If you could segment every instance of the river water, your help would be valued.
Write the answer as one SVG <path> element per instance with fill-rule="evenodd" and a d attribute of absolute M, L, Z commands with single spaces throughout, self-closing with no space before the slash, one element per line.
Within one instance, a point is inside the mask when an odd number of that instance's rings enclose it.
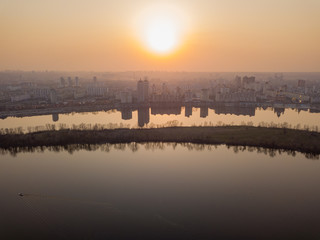
<path fill-rule="evenodd" d="M 265 109 L 259 108 L 223 108 L 215 109 L 205 108 L 178 107 L 174 108 L 143 108 L 136 110 L 126 109 L 94 112 L 80 113 L 59 114 L 24 117 L 9 117 L 4 119 L 0 119 L 0 129 L 9 128 L 17 128 L 22 127 L 26 132 L 28 128 L 34 128 L 38 126 L 44 126 L 47 124 L 53 125 L 57 128 L 62 125 L 70 129 L 73 125 L 88 124 L 94 125 L 97 124 L 102 125 L 106 128 L 121 127 L 141 127 L 145 126 L 150 127 L 176 125 L 188 126 L 197 125 L 216 125 L 227 124 L 231 125 L 250 124 L 255 125 L 286 124 L 294 127 L 298 125 L 302 128 L 305 126 L 320 128 L 320 113 L 313 112 L 309 110 L 302 111 L 288 108 L 269 108 Z"/>
<path fill-rule="evenodd" d="M 320 162 L 316 159 L 310 159 L 299 153 L 290 154 L 251 148 L 228 148 L 224 146 L 208 146 L 204 145 L 150 143 L 142 144 L 87 146 L 85 150 L 75 146 L 66 149 L 33 149 L 33 152 L 21 152 L 16 154 L 2 153 L 0 160 L 0 178 L 1 200 L 0 239 L 232 239 L 320 239 L 320 189 Z M 21 192 L 25 196 L 17 196 Z"/>

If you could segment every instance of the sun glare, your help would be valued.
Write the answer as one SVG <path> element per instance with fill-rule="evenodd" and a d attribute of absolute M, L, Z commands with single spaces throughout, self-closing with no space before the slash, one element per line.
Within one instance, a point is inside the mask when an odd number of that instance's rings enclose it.
<path fill-rule="evenodd" d="M 148 46 L 150 49 L 159 53 L 166 53 L 171 51 L 176 47 L 178 39 L 178 36 L 177 29 L 175 29 L 174 23 L 166 19 L 158 19 L 160 20 L 155 20 L 151 22 L 150 23 L 146 30 L 146 39 Z"/>
<path fill-rule="evenodd" d="M 135 27 L 137 30 L 140 41 L 144 47 L 149 51 L 154 53 L 158 55 L 165 55 L 169 54 L 173 52 L 181 46 L 185 32 L 186 24 L 185 16 L 180 9 L 170 5 L 153 5 L 146 8 L 139 14 L 137 23 Z"/>

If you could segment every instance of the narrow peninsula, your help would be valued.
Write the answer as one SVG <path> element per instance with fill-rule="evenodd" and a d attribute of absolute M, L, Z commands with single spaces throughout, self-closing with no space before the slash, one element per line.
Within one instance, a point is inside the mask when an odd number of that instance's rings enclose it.
<path fill-rule="evenodd" d="M 159 128 L 137 129 L 115 129 L 93 130 L 73 130 L 69 129 L 57 130 L 52 130 L 21 134 L 6 134 L 0 135 L 0 148 L 4 149 L 45 146 L 63 146 L 75 144 L 93 144 L 116 143 L 130 143 L 135 142 L 139 143 L 148 142 L 168 142 L 185 143 L 208 144 L 225 144 L 231 146 L 247 146 L 279 149 L 302 152 L 303 153 L 320 154 L 320 133 L 303 130 L 272 128 L 244 126 L 221 126 L 217 127 L 173 127 Z"/>

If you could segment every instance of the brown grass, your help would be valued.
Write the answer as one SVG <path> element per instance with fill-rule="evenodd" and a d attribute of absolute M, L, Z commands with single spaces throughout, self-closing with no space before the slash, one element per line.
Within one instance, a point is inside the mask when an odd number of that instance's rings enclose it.
<path fill-rule="evenodd" d="M 297 151 L 307 153 L 320 154 L 320 133 L 301 130 L 257 127 L 243 126 L 225 126 L 221 127 L 177 127 L 144 129 L 124 129 L 102 130 L 69 130 L 47 131 L 23 134 L 12 134 L 0 135 L 0 148 L 6 149 L 16 147 L 58 146 L 63 146 L 73 144 L 92 144 L 115 143 L 148 142 L 166 142 L 189 143 L 214 144 L 223 144 L 237 146 L 249 146 L 289 150 Z"/>

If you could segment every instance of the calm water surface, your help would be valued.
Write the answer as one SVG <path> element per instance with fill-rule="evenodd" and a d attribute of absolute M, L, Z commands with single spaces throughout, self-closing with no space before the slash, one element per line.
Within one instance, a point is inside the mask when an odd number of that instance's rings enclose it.
<path fill-rule="evenodd" d="M 219 109 L 197 108 L 167 108 L 153 109 L 146 108 L 133 111 L 126 109 L 120 111 L 116 110 L 84 113 L 59 114 L 27 117 L 9 117 L 5 119 L 0 119 L 0 128 L 12 128 L 23 127 L 26 131 L 28 127 L 44 126 L 47 124 L 55 124 L 58 128 L 60 124 L 64 124 L 68 127 L 72 127 L 73 124 L 78 125 L 83 123 L 92 125 L 97 124 L 105 125 L 105 127 L 109 127 L 113 125 L 121 125 L 129 127 L 135 127 L 163 125 L 174 121 L 180 125 L 186 126 L 212 124 L 213 125 L 226 124 L 239 125 L 245 123 L 251 123 L 256 126 L 263 122 L 268 124 L 272 123 L 279 124 L 287 123 L 293 126 L 300 124 L 302 126 L 307 125 L 311 127 L 316 126 L 320 129 L 320 113 L 310 112 L 309 110 L 301 111 L 287 108 L 277 109 L 269 108 L 265 109 L 259 108 L 225 108 Z"/>
<path fill-rule="evenodd" d="M 19 153 L 15 156 L 8 154 L 1 155 L 0 164 L 1 213 L 0 218 L 0 239 L 187 239 L 320 239 L 320 161 L 308 159 L 299 153 L 294 156 L 284 153 L 274 156 L 245 150 L 237 152 L 224 146 L 207 148 L 194 144 L 192 149 L 179 145 L 152 144 L 136 145 L 103 145 L 101 150 L 79 150 L 70 154 L 66 151 L 55 152 L 46 150 L 43 152 Z M 19 197 L 18 192 L 23 192 L 25 196 Z"/>

